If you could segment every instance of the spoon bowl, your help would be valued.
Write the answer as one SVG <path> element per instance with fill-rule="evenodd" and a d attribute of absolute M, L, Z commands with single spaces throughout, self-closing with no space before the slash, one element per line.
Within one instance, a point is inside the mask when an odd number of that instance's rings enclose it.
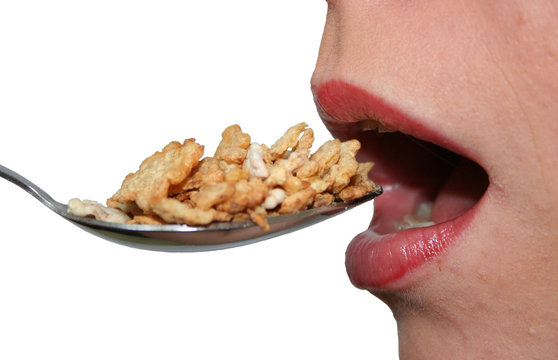
<path fill-rule="evenodd" d="M 5 167 L 0 164 L 0 177 L 12 182 L 32 195 L 42 203 L 56 213 L 84 230 L 95 235 L 118 244 L 148 250 L 174 252 L 189 252 L 217 250 L 235 247 L 254 243 L 292 232 L 323 221 L 369 201 L 382 193 L 382 188 L 378 185 L 376 190 L 358 199 L 348 202 L 336 202 L 329 205 L 279 216 L 269 216 L 268 220 L 271 230 L 265 231 L 251 221 L 215 223 L 205 227 L 192 227 L 185 225 L 147 225 L 114 223 L 97 220 L 93 218 L 76 216 L 67 212 L 67 205 L 54 200 L 50 195 L 21 175 Z"/>

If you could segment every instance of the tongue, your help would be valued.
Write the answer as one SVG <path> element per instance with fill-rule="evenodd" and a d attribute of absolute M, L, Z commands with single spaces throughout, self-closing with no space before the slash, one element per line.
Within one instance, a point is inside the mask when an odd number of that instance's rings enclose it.
<path fill-rule="evenodd" d="M 463 214 L 474 206 L 482 196 L 488 185 L 488 179 L 486 173 L 475 163 L 467 159 L 462 159 L 440 190 L 435 200 L 432 211 L 432 219 L 435 223 L 439 223 L 453 219 Z"/>

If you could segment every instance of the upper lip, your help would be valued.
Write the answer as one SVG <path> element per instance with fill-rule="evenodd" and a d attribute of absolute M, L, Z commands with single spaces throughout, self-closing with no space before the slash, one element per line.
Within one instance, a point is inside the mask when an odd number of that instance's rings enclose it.
<path fill-rule="evenodd" d="M 448 134 L 443 134 L 401 110 L 378 95 L 367 93 L 365 98 L 355 99 L 351 89 L 359 89 L 343 80 L 333 79 L 320 84 L 313 85 L 312 90 L 318 113 L 326 126 L 334 135 L 343 138 L 348 138 L 361 131 L 366 121 L 373 120 L 381 123 L 388 128 L 440 146 L 479 163 L 481 159 L 470 149 L 451 138 Z"/>

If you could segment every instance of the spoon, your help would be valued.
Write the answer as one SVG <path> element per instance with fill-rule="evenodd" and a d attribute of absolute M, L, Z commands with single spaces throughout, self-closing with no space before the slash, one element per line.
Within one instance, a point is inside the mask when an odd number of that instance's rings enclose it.
<path fill-rule="evenodd" d="M 271 230 L 265 231 L 251 221 L 215 223 L 205 227 L 192 227 L 185 225 L 147 225 L 114 223 L 97 220 L 93 218 L 76 216 L 68 213 L 66 204 L 59 203 L 43 190 L 19 174 L 5 167 L 0 164 L 0 176 L 25 190 L 54 212 L 86 231 L 105 239 L 119 244 L 141 249 L 172 252 L 184 252 L 207 251 L 230 248 L 254 243 L 298 230 L 325 220 L 371 200 L 382 193 L 382 188 L 378 185 L 376 190 L 358 199 L 348 202 L 338 202 L 325 206 L 306 210 L 284 215 L 267 217 Z"/>

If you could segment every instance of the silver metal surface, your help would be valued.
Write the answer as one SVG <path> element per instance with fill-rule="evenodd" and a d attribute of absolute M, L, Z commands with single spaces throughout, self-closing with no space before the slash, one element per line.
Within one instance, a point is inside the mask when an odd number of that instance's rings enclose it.
<path fill-rule="evenodd" d="M 377 190 L 359 199 L 349 202 L 340 202 L 318 208 L 314 208 L 292 214 L 267 217 L 272 230 L 265 232 L 251 221 L 239 222 L 216 223 L 206 227 L 191 227 L 184 225 L 144 225 L 111 223 L 97 220 L 92 218 L 75 216 L 67 212 L 67 205 L 57 202 L 50 195 L 22 176 L 0 164 L 0 176 L 15 184 L 29 193 L 54 212 L 88 232 L 105 239 L 119 244 L 141 249 L 172 252 L 184 252 L 207 251 L 223 249 L 254 243 L 298 230 L 311 225 L 318 223 L 371 200 L 382 193 L 382 189 L 379 185 Z"/>

